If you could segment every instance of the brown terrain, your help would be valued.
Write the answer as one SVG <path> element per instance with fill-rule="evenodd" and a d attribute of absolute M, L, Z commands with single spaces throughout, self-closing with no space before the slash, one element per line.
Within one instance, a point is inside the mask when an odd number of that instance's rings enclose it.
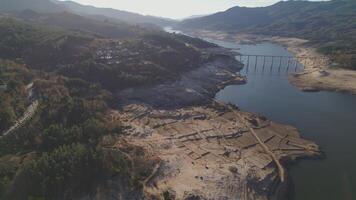
<path fill-rule="evenodd" d="M 157 162 L 152 173 L 143 183 L 143 190 L 145 199 L 227 199 L 256 200 L 268 199 L 275 194 L 279 185 L 284 185 L 287 181 L 286 163 L 298 158 L 318 156 L 320 152 L 317 145 L 312 142 L 301 138 L 296 128 L 272 122 L 262 116 L 241 111 L 235 107 L 217 102 L 212 99 L 218 91 L 227 85 L 245 83 L 245 78 L 240 76 L 238 72 L 242 67 L 227 50 L 220 50 L 215 60 L 194 70 L 181 75 L 180 79 L 176 81 L 154 86 L 118 91 L 117 95 L 122 106 L 120 110 L 112 110 L 109 116 L 114 121 L 119 121 L 126 127 L 124 136 L 114 142 L 110 148 L 118 149 L 122 148 L 122 143 L 142 147 L 148 157 L 156 158 Z M 218 53 L 215 48 L 214 53 Z"/>
<path fill-rule="evenodd" d="M 290 77 L 290 82 L 301 90 L 308 91 L 317 91 L 321 90 L 345 92 L 353 94 L 356 94 L 356 71 L 332 67 L 332 63 L 328 62 L 314 62 L 315 58 L 322 60 L 326 57 L 317 52 L 315 48 L 305 45 L 309 41 L 296 38 L 289 38 L 274 36 L 276 37 L 247 34 L 238 34 L 234 35 L 223 32 L 208 31 L 202 30 L 191 32 L 190 34 L 201 37 L 214 38 L 214 39 L 231 41 L 239 43 L 252 44 L 260 42 L 271 42 L 280 44 L 286 48 L 297 57 L 310 57 L 310 59 L 305 61 L 305 71 L 295 74 Z"/>

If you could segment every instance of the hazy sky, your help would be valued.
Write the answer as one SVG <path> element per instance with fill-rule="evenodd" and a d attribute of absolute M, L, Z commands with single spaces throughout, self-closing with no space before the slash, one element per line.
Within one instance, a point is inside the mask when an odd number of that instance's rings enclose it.
<path fill-rule="evenodd" d="M 242 6 L 263 6 L 270 5 L 279 1 L 280 0 L 72 0 L 79 3 L 89 5 L 93 5 L 99 7 L 111 7 L 117 9 L 135 12 L 139 13 L 144 14 L 167 17 L 172 18 L 178 19 L 194 15 L 208 14 L 224 10 L 237 5 Z"/>

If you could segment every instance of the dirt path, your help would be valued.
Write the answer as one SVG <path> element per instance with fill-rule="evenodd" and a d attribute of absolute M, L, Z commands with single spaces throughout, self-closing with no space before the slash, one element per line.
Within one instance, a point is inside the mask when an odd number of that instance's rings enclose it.
<path fill-rule="evenodd" d="M 21 127 L 28 121 L 33 117 L 36 112 L 39 105 L 39 101 L 38 100 L 34 100 L 27 108 L 22 117 L 17 120 L 13 126 L 12 126 L 7 130 L 1 134 L 0 139 L 3 137 L 4 137 L 11 134 L 16 130 Z M 33 83 L 31 83 L 26 86 L 26 91 L 27 89 L 28 93 L 29 98 L 32 98 L 33 92 Z"/>
<path fill-rule="evenodd" d="M 248 125 L 247 121 L 235 110 L 229 106 L 230 110 L 236 115 L 237 115 L 243 124 L 244 126 L 248 127 L 249 130 L 251 134 L 255 137 L 258 142 L 263 148 L 266 153 L 271 156 L 271 157 L 275 163 L 278 169 L 279 176 L 280 178 L 280 180 L 283 184 L 285 177 L 285 172 L 284 168 L 279 161 L 279 160 L 275 154 L 270 150 L 256 133 L 252 127 Z"/>
<path fill-rule="evenodd" d="M 38 107 L 39 103 L 37 100 L 30 105 L 24 113 L 22 117 L 16 121 L 17 122 L 0 136 L 0 138 L 11 134 L 17 129 L 21 127 L 23 125 L 29 120 L 32 118 L 36 111 Z"/>

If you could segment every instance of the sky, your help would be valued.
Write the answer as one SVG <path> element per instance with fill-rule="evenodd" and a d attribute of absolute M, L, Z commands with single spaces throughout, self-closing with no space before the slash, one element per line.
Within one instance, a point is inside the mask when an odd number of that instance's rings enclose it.
<path fill-rule="evenodd" d="M 109 7 L 121 10 L 125 10 L 142 14 L 149 15 L 165 17 L 175 19 L 180 19 L 188 17 L 195 15 L 200 15 L 209 14 L 225 10 L 234 6 L 246 6 L 250 7 L 265 6 L 273 4 L 280 0 L 71 0 L 79 3 L 87 5 L 93 5 L 99 7 Z"/>

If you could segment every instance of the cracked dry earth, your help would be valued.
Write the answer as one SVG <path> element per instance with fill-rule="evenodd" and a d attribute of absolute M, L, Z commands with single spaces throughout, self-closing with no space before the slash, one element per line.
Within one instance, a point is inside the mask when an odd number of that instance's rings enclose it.
<path fill-rule="evenodd" d="M 129 143 L 143 147 L 148 154 L 159 157 L 160 161 L 154 172 L 144 185 L 145 199 L 164 199 L 164 195 L 174 199 L 231 199 L 235 200 L 240 199 L 244 200 L 253 199 L 268 199 L 281 180 L 275 162 L 250 131 L 251 127 L 259 138 L 269 149 L 279 161 L 293 160 L 299 157 L 315 156 L 319 154 L 318 146 L 312 142 L 301 138 L 296 128 L 272 122 L 263 117 L 240 111 L 220 104 L 190 107 L 169 110 L 159 109 L 154 109 L 148 106 L 136 104 L 125 105 L 122 111 L 112 111 L 112 117 L 119 119 L 122 123 L 130 128 L 126 130 L 125 140 Z M 242 122 L 241 116 L 247 124 Z"/>

